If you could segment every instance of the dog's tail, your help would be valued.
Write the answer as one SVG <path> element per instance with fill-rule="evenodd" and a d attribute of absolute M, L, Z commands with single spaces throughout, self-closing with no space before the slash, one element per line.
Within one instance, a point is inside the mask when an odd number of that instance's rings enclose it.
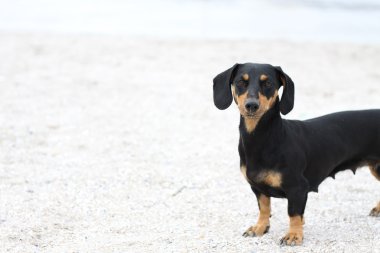
<path fill-rule="evenodd" d="M 369 167 L 372 174 L 374 176 L 379 180 L 380 180 L 380 164 L 376 164 L 374 165 L 370 165 Z"/>

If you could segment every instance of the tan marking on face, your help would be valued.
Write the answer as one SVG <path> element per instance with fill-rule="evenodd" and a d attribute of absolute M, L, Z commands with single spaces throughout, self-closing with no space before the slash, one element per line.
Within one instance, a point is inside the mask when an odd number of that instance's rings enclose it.
<path fill-rule="evenodd" d="M 250 118 L 244 117 L 244 118 L 246 129 L 248 133 L 252 133 L 253 132 L 262 116 L 271 108 L 272 108 L 275 103 L 278 96 L 278 91 L 276 90 L 273 95 L 273 96 L 268 99 L 267 97 L 263 95 L 259 91 L 259 100 L 260 106 L 258 110 L 256 111 L 255 116 L 254 118 Z M 246 97 L 247 97 L 247 93 L 244 98 L 244 102 L 242 106 L 239 105 L 239 100 L 238 103 L 239 109 L 241 114 L 244 116 L 245 113 L 246 115 L 246 111 L 244 106 Z"/>
<path fill-rule="evenodd" d="M 371 165 L 369 166 L 371 174 L 378 180 L 380 180 L 380 176 L 376 171 L 376 166 L 380 166 L 378 165 Z"/>
<path fill-rule="evenodd" d="M 257 177 L 257 180 L 262 183 L 263 183 L 272 187 L 278 188 L 281 186 L 282 182 L 282 176 L 279 172 L 271 171 L 263 171 L 265 172 L 261 172 Z"/>
<path fill-rule="evenodd" d="M 235 96 L 238 107 L 239 110 L 242 115 L 246 114 L 245 106 L 245 102 L 247 98 L 248 92 L 247 90 L 246 92 L 240 95 L 238 95 L 235 93 Z M 235 90 L 233 91 L 235 92 Z"/>
<path fill-rule="evenodd" d="M 303 220 L 301 216 L 299 215 L 293 217 L 289 217 L 290 223 L 288 224 L 290 224 L 288 233 L 280 240 L 287 245 L 292 245 L 293 243 L 296 245 L 301 245 L 303 240 Z"/>
<path fill-rule="evenodd" d="M 245 233 L 249 236 L 261 236 L 268 231 L 270 224 L 271 208 L 270 197 L 264 196 L 266 195 L 261 194 L 258 199 L 259 207 L 260 210 L 258 219 L 255 225 L 250 227 Z"/>
<path fill-rule="evenodd" d="M 249 76 L 246 72 L 245 75 L 244 73 L 242 77 L 244 81 L 248 81 L 249 80 Z"/>
<path fill-rule="evenodd" d="M 278 95 L 278 91 L 276 90 L 273 95 L 273 96 L 268 99 L 267 97 L 263 95 L 259 92 L 259 96 L 260 108 L 263 107 L 263 109 L 261 109 L 265 112 L 263 114 L 271 108 L 274 104 Z"/>
<path fill-rule="evenodd" d="M 260 81 L 264 81 L 268 80 L 268 76 L 264 74 L 263 73 L 260 77 Z"/>
<path fill-rule="evenodd" d="M 246 180 L 248 183 L 249 181 L 249 180 L 247 176 L 247 169 L 245 165 L 242 165 L 240 168 L 241 172 Z"/>

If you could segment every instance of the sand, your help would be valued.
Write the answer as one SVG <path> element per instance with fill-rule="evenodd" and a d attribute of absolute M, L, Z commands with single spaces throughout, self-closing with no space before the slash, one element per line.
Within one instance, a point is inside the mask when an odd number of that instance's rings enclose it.
<path fill-rule="evenodd" d="M 304 119 L 340 110 L 371 108 L 380 108 L 380 45 L 317 43 L 300 43 L 281 41 L 211 41 L 129 39 L 124 37 L 110 36 L 7 34 L 1 33 L 0 38 L 0 252 L 256 252 L 380 252 L 380 218 L 368 217 L 369 212 L 380 199 L 380 184 L 365 167 L 354 175 L 349 171 L 337 174 L 336 180 L 329 178 L 320 186 L 318 194 L 310 192 L 306 212 L 305 239 L 302 247 L 279 247 L 279 240 L 287 231 L 288 223 L 286 199 L 274 199 L 272 203 L 273 214 L 270 232 L 262 238 L 245 238 L 240 235 L 256 221 L 258 210 L 255 198 L 240 172 L 237 148 L 239 111 L 233 106 L 225 111 L 216 110 L 212 100 L 212 78 L 237 62 L 266 62 L 281 66 L 294 80 L 296 88 L 295 109 L 286 118 Z"/>

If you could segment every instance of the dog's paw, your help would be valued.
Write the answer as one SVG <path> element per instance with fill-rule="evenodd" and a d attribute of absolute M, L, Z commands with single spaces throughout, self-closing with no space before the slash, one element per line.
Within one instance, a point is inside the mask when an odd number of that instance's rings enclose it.
<path fill-rule="evenodd" d="M 372 209 L 369 215 L 370 216 L 376 217 L 380 217 L 380 207 L 378 204 L 378 206 Z"/>
<path fill-rule="evenodd" d="M 287 245 L 291 246 L 298 245 L 302 245 L 303 239 L 303 233 L 301 232 L 288 232 L 280 241 L 280 245 Z"/>
<path fill-rule="evenodd" d="M 244 232 L 242 236 L 246 237 L 250 237 L 261 236 L 268 232 L 270 227 L 270 226 L 266 224 L 260 225 L 262 224 L 258 224 L 254 226 L 252 226 Z"/>

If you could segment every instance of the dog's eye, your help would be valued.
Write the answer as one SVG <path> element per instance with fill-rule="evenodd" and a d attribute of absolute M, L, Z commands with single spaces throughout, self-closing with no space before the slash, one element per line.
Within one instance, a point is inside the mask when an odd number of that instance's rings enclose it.
<path fill-rule="evenodd" d="M 263 84 L 264 87 L 269 88 L 270 88 L 272 84 L 268 81 L 265 81 Z"/>
<path fill-rule="evenodd" d="M 247 82 L 243 80 L 239 80 L 238 82 L 238 86 L 242 87 L 246 87 L 247 86 Z"/>

